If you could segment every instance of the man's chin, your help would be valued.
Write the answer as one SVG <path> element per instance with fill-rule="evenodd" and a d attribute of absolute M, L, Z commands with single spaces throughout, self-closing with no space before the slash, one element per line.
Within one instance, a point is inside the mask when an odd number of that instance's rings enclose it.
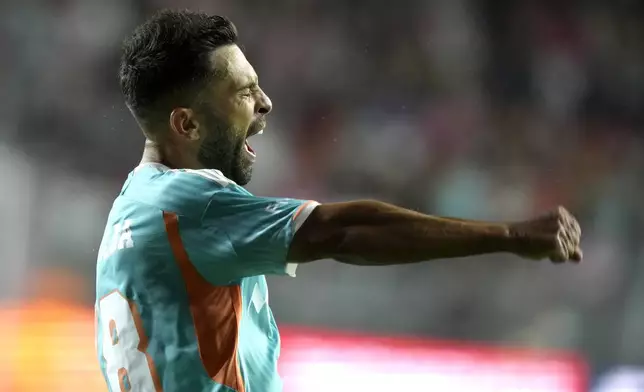
<path fill-rule="evenodd" d="M 241 186 L 247 185 L 250 181 L 252 176 L 252 172 L 253 170 L 252 165 L 248 165 L 247 167 L 241 167 L 234 171 L 234 174 L 232 180 L 236 183 Z"/>

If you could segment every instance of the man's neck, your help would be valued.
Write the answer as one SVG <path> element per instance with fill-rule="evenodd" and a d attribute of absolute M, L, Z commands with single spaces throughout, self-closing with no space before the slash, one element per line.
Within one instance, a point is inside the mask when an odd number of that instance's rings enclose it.
<path fill-rule="evenodd" d="M 193 159 L 170 144 L 162 144 L 146 139 L 145 146 L 140 164 L 151 163 L 157 163 L 162 164 L 172 169 L 202 169 L 204 168 L 197 159 Z"/>
<path fill-rule="evenodd" d="M 167 167 L 167 162 L 164 162 L 163 155 L 161 151 L 161 147 L 157 144 L 150 140 L 146 140 L 142 157 L 140 164 L 151 163 L 158 163 L 165 164 Z"/>

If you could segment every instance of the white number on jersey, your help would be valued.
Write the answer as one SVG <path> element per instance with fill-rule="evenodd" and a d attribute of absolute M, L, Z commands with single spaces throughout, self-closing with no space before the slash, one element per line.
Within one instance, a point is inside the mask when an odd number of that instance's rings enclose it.
<path fill-rule="evenodd" d="M 144 351 L 146 347 L 141 347 L 141 337 L 137 327 L 136 321 L 128 300 L 118 291 L 114 291 L 99 301 L 100 326 L 102 333 L 102 346 L 103 356 L 106 362 L 106 375 L 112 392 L 157 392 L 152 372 L 152 365 Z"/>

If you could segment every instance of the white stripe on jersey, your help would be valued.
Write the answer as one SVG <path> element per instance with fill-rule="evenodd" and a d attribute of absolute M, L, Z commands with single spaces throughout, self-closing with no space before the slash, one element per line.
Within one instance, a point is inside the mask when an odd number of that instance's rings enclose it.
<path fill-rule="evenodd" d="M 235 182 L 229 179 L 223 175 L 221 171 L 213 169 L 202 169 L 198 170 L 190 169 L 182 169 L 178 171 L 180 171 L 199 175 L 207 179 L 215 182 L 219 184 L 223 187 L 233 184 L 237 185 Z"/>

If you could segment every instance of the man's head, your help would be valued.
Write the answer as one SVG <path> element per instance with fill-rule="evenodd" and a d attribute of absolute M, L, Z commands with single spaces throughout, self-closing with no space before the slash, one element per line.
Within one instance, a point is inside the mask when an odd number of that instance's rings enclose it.
<path fill-rule="evenodd" d="M 120 67 L 120 84 L 128 106 L 141 126 L 146 137 L 161 149 L 163 160 L 174 167 L 218 169 L 235 182 L 244 185 L 250 180 L 255 155 L 245 140 L 265 128 L 265 116 L 271 111 L 271 101 L 259 87 L 256 73 L 237 45 L 237 30 L 230 21 L 222 17 L 186 11 L 165 11 L 159 13 L 137 28 L 132 36 L 124 42 L 123 54 Z"/>

